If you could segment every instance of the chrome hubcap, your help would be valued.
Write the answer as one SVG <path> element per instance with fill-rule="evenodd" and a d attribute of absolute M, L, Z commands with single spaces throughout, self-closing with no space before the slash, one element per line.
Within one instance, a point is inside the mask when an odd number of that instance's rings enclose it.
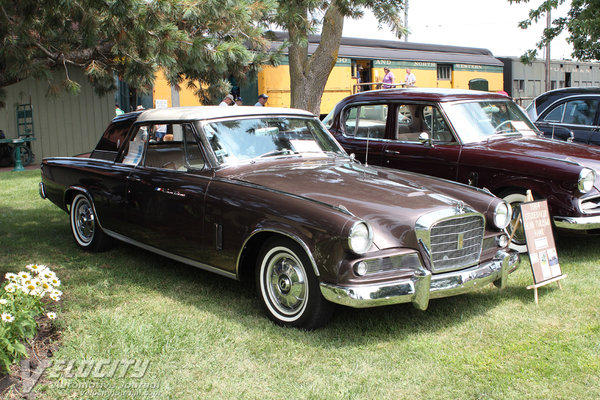
<path fill-rule="evenodd" d="M 307 283 L 304 269 L 301 263 L 296 257 L 288 253 L 280 252 L 271 257 L 264 275 L 267 281 L 267 292 L 272 305 L 281 313 L 287 315 L 293 315 L 302 309 L 305 304 L 307 295 Z"/>
<path fill-rule="evenodd" d="M 93 239 L 94 231 L 94 215 L 89 204 L 87 202 L 81 201 L 76 206 L 75 214 L 76 228 L 78 235 L 83 242 L 89 243 Z"/>

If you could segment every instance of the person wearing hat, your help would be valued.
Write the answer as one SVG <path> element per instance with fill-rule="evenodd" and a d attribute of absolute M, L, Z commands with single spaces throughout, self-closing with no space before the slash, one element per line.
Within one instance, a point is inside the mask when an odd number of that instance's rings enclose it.
<path fill-rule="evenodd" d="M 385 89 L 395 87 L 392 85 L 394 82 L 394 75 L 387 66 L 384 69 L 385 75 L 382 81 L 383 85 L 381 86 Z"/>
<path fill-rule="evenodd" d="M 229 94 L 225 96 L 219 106 L 224 107 L 230 106 L 234 103 L 234 99 L 233 95 Z"/>
<path fill-rule="evenodd" d="M 254 105 L 257 106 L 261 106 L 259 107 L 265 106 L 266 103 L 268 99 L 268 96 L 265 94 L 260 94 L 258 97 L 258 102 Z"/>
<path fill-rule="evenodd" d="M 241 106 L 243 105 L 243 101 L 242 97 L 237 97 L 235 100 L 234 106 Z"/>

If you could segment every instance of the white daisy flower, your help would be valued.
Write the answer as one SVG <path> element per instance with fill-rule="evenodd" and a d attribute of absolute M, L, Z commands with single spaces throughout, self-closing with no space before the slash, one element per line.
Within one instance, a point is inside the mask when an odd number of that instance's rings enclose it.
<path fill-rule="evenodd" d="M 57 302 L 61 300 L 61 296 L 53 293 L 54 294 L 50 294 L 49 296 L 52 300 L 57 301 Z"/>
<path fill-rule="evenodd" d="M 27 280 L 31 279 L 31 275 L 28 273 L 24 271 L 22 271 L 18 273 L 19 278 L 22 280 Z"/>
<path fill-rule="evenodd" d="M 59 287 L 61 283 L 60 279 L 57 278 L 57 277 L 53 277 L 49 279 L 50 283 L 55 287 Z"/>
<path fill-rule="evenodd" d="M 45 268 L 45 266 L 36 264 L 30 264 L 26 266 L 26 270 L 27 269 L 32 272 L 37 274 Z"/>
<path fill-rule="evenodd" d="M 35 284 L 31 283 L 28 284 L 23 286 L 23 290 L 28 294 L 34 295 L 36 294 L 35 292 L 37 288 L 37 287 Z"/>
<path fill-rule="evenodd" d="M 8 304 L 8 300 L 6 299 L 0 299 L 0 305 L 4 305 Z"/>
<path fill-rule="evenodd" d="M 18 277 L 16 274 L 10 272 L 5 274 L 5 278 L 10 281 L 15 282 L 17 281 Z"/>
<path fill-rule="evenodd" d="M 13 316 L 9 313 L 2 313 L 1 316 L 2 321 L 10 323 L 14 321 L 14 316 Z"/>
<path fill-rule="evenodd" d="M 49 312 L 46 314 L 48 318 L 52 320 L 56 319 L 57 316 L 56 313 L 52 312 Z"/>
<path fill-rule="evenodd" d="M 14 293 L 16 290 L 17 286 L 15 284 L 11 283 L 12 284 L 8 284 L 5 288 L 5 291 L 9 293 Z"/>

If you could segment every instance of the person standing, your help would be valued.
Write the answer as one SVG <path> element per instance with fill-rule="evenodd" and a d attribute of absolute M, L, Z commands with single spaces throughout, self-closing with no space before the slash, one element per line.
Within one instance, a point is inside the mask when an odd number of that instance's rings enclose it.
<path fill-rule="evenodd" d="M 228 95 L 224 97 L 222 101 L 219 105 L 220 107 L 224 107 L 231 106 L 234 102 L 234 97 L 230 94 L 228 94 Z"/>
<path fill-rule="evenodd" d="M 124 114 L 124 112 L 119 106 L 117 102 L 115 105 L 115 115 L 118 116 Z"/>
<path fill-rule="evenodd" d="M 382 83 L 383 83 L 382 87 L 385 89 L 395 87 L 393 86 L 394 80 L 394 75 L 387 66 L 384 69 L 385 75 L 383 78 Z"/>
<path fill-rule="evenodd" d="M 406 69 L 405 83 L 405 87 L 414 87 L 416 84 L 416 77 L 413 72 L 412 74 L 410 67 Z"/>
<path fill-rule="evenodd" d="M 255 106 L 261 106 L 259 107 L 265 106 L 266 103 L 268 99 L 268 96 L 265 94 L 261 94 L 258 96 L 258 100 Z"/>
<path fill-rule="evenodd" d="M 243 101 L 242 97 L 237 97 L 235 100 L 234 106 L 241 106 L 243 105 Z"/>

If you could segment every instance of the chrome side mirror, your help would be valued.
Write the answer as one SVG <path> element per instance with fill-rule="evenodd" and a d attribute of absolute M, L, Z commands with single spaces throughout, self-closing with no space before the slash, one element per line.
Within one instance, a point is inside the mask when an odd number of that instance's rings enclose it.
<path fill-rule="evenodd" d="M 428 133 L 426 132 L 422 132 L 419 136 L 419 142 L 426 146 L 427 147 L 431 147 L 432 145 L 432 141 Z"/>

